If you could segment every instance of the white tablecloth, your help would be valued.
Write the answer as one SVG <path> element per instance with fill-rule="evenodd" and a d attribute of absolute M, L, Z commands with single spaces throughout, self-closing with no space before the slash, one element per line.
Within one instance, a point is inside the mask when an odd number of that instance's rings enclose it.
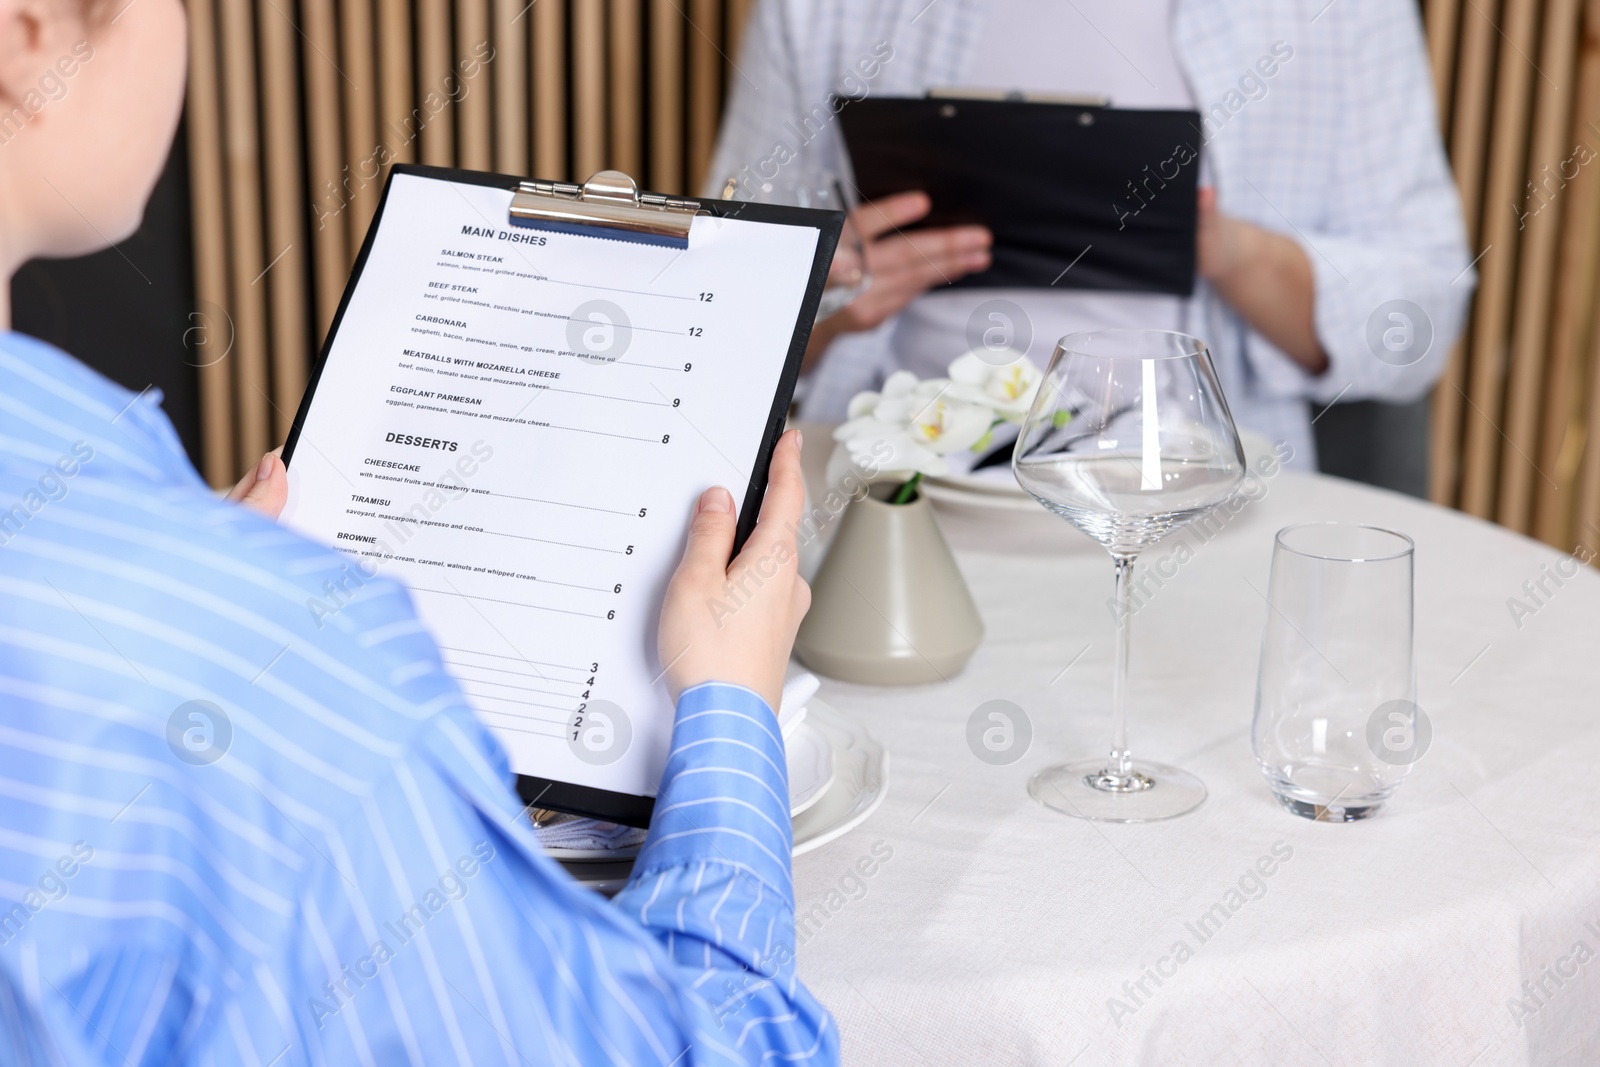
<path fill-rule="evenodd" d="M 1103 752 L 1108 740 L 1112 567 L 1101 549 L 1045 513 L 941 521 L 986 621 L 987 639 L 965 671 L 947 684 L 890 690 L 825 681 L 820 696 L 865 724 L 891 751 L 890 797 L 861 829 L 795 861 L 802 976 L 839 1020 L 847 1064 L 1453 1065 L 1600 1064 L 1600 577 L 1585 569 L 1518 625 L 1506 603 L 1562 554 L 1460 514 L 1333 479 L 1284 473 L 1135 616 L 1131 731 L 1135 751 L 1200 774 L 1211 794 L 1199 811 L 1169 822 L 1130 827 L 1083 822 L 1050 812 L 1027 797 L 1028 776 L 1051 761 Z M 1273 533 L 1288 522 L 1354 519 L 1399 529 L 1416 539 L 1419 701 L 1434 725 L 1432 745 L 1386 810 L 1365 823 L 1329 826 L 1290 816 L 1275 804 L 1252 758 L 1249 729 Z M 978 705 L 997 697 L 1021 705 L 1033 722 L 1032 749 L 1012 766 L 985 765 L 967 748 L 966 721 Z M 1251 895 L 1203 941 L 1193 927 L 1216 902 L 1236 902 Z M 1277 852 L 1262 893 L 1246 875 Z"/>

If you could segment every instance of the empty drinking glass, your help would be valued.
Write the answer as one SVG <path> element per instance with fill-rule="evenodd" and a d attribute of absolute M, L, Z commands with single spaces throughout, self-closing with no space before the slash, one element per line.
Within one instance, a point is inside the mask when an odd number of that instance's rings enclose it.
<path fill-rule="evenodd" d="M 1140 551 L 1227 501 L 1244 481 L 1245 463 L 1240 441 L 1205 343 L 1196 338 L 1169 331 L 1115 329 L 1068 335 L 1060 340 L 1018 438 L 1012 466 L 1018 483 L 1041 504 L 1104 546 L 1115 563 L 1115 631 L 1112 686 L 1112 736 L 1108 755 L 1045 767 L 1029 782 L 1030 795 L 1049 808 L 1075 817 L 1114 822 L 1142 822 L 1176 817 L 1196 808 L 1207 796 L 1201 780 L 1182 769 L 1132 756 L 1128 740 L 1127 707 L 1133 568 Z"/>
<path fill-rule="evenodd" d="M 772 204 L 843 212 L 845 217 L 817 314 L 818 320 L 828 317 L 863 293 L 870 284 L 864 241 L 851 213 L 858 205 L 853 186 L 829 170 L 808 168 L 796 162 L 773 176 L 741 184 L 738 176 L 727 177 L 723 189 L 723 198 Z"/>
<path fill-rule="evenodd" d="M 1254 754 L 1278 801 L 1293 814 L 1324 821 L 1353 822 L 1372 815 L 1394 791 L 1427 745 L 1426 721 L 1416 706 L 1413 649 L 1413 541 L 1400 533 L 1353 523 L 1314 523 L 1287 527 L 1276 535 L 1267 600 L 1269 608 L 1260 662 L 1252 738 Z"/>

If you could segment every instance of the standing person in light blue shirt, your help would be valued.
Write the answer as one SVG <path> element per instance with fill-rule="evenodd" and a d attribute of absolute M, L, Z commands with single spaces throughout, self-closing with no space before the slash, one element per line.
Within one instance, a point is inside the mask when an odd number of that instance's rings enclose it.
<path fill-rule="evenodd" d="M 970 347 L 968 323 L 995 297 L 1013 300 L 1029 324 L 1002 323 L 1010 341 L 1031 332 L 1033 359 L 1042 366 L 1063 334 L 1111 328 L 1176 329 L 1207 341 L 1238 425 L 1290 447 L 1292 467 L 1317 467 L 1310 405 L 1361 400 L 1413 402 L 1436 382 L 1463 324 L 1475 277 L 1458 199 L 1439 136 L 1417 3 L 1409 0 L 757 0 L 749 17 L 707 186 L 715 193 L 729 176 L 770 180 L 784 167 L 842 172 L 846 164 L 836 98 L 918 96 L 935 87 L 1108 97 L 1117 108 L 1195 110 L 1201 121 L 1184 153 L 1151 160 L 1146 171 L 1200 156 L 1196 284 L 1192 296 L 1065 289 L 946 288 L 946 284 L 989 265 L 987 230 L 969 226 L 901 232 L 931 210 L 927 196 L 912 191 L 857 208 L 855 224 L 867 238 L 868 289 L 812 332 L 805 415 L 817 419 L 842 419 L 849 398 L 899 368 L 935 378 Z M 1129 174 L 1129 196 L 1106 206 L 1106 219 L 1120 218 L 1160 192 L 1147 175 Z"/>
<path fill-rule="evenodd" d="M 837 1030 L 796 977 L 788 806 L 782 741 L 773 716 L 792 639 L 810 595 L 796 573 L 793 532 L 802 506 L 797 436 L 779 444 L 761 520 L 745 551 L 729 563 L 735 519 L 728 491 L 710 488 L 697 503 L 683 562 L 665 596 L 659 649 L 678 714 L 652 826 L 627 888 L 610 903 L 578 886 L 541 851 L 515 797 L 503 752 L 471 712 L 401 586 L 380 576 L 320 621 L 307 607 L 348 561 L 205 488 L 150 394 L 132 395 L 41 342 L 0 332 L 0 1064 L 367 1064 L 737 1064 L 838 1062 Z M 131 234 L 164 158 L 183 100 L 184 20 L 179 0 L 0 0 L 0 223 L 0 277 L 35 255 L 77 255 Z M 766 577 L 733 625 L 718 628 L 708 604 L 758 559 Z M 269 515 L 282 505 L 283 464 L 270 454 L 233 495 Z"/>

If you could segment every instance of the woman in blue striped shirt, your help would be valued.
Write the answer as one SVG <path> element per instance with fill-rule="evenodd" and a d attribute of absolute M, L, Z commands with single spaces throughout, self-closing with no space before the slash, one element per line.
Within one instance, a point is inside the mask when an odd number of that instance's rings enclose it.
<path fill-rule="evenodd" d="M 795 571 L 793 532 L 802 507 L 798 437 L 780 443 L 760 525 L 732 563 L 733 498 L 720 487 L 701 496 L 659 628 L 678 715 L 652 827 L 629 886 L 610 903 L 576 885 L 540 849 L 513 793 L 504 755 L 471 712 L 399 584 L 378 577 L 320 629 L 304 607 L 345 559 L 208 490 L 187 461 L 153 394 L 131 395 L 47 344 L 0 332 L 0 1062 L 23 1064 L 657 1064 L 837 1062 L 834 1023 L 796 979 L 787 787 L 775 708 L 790 645 L 810 595 Z M 0 0 L 0 275 L 33 257 L 79 255 L 132 234 L 165 155 L 182 106 L 185 25 L 180 0 Z M 731 627 L 718 629 L 706 605 L 754 559 L 783 561 Z M 233 495 L 270 514 L 282 503 L 282 464 L 270 455 Z M 214 744 L 203 758 L 172 739 L 196 704 L 210 708 Z M 0 286 L 0 328 L 10 320 Z"/>

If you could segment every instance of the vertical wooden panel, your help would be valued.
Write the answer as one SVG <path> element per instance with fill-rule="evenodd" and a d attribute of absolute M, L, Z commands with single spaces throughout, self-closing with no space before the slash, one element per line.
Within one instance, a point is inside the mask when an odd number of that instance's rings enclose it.
<path fill-rule="evenodd" d="M 727 0 L 727 30 L 725 51 L 729 59 L 729 69 L 724 72 L 725 80 L 729 82 L 735 77 L 739 76 L 733 64 L 742 44 L 746 25 L 755 0 Z M 1449 3 L 1455 0 L 1432 0 L 1436 3 Z"/>
<path fill-rule="evenodd" d="M 1594 159 L 1580 166 L 1563 194 L 1562 234 L 1543 407 L 1543 426 L 1536 462 L 1556 483 L 1537 482 L 1533 534 L 1551 545 L 1571 547 L 1572 502 L 1578 486 L 1584 424 L 1583 353 L 1595 312 L 1592 298 L 1600 273 L 1600 175 Z M 1593 153 L 1600 139 L 1594 131 L 1600 124 L 1600 0 L 1588 0 L 1581 36 L 1574 106 L 1567 147 L 1585 146 Z"/>
<path fill-rule="evenodd" d="M 379 0 L 378 36 L 380 77 L 380 137 L 388 162 L 413 162 L 416 158 L 417 116 L 413 111 L 412 6 L 409 0 Z"/>
<path fill-rule="evenodd" d="M 196 299 L 197 306 L 190 316 L 184 345 L 198 369 L 201 415 L 202 461 L 206 480 L 216 488 L 231 484 L 241 471 L 234 449 L 230 351 L 233 345 L 233 325 L 222 310 L 228 301 L 225 194 L 214 0 L 187 0 L 191 42 L 186 127 L 187 132 Z"/>
<path fill-rule="evenodd" d="M 569 176 L 567 148 L 566 37 L 565 13 L 562 3 L 546 0 L 533 7 L 533 87 L 534 151 L 533 174 L 541 179 L 562 180 Z"/>
<path fill-rule="evenodd" d="M 1600 329 L 1593 329 L 1589 339 L 1589 365 L 1585 428 L 1586 432 L 1575 509 L 1575 539 L 1592 548 L 1600 549 L 1600 426 L 1595 425 L 1600 416 Z"/>
<path fill-rule="evenodd" d="M 384 174 L 384 167 L 378 145 L 379 90 L 371 0 L 344 0 L 340 5 L 341 23 L 340 61 L 343 71 L 345 165 L 349 167 L 352 189 L 348 208 L 350 232 L 357 243 L 365 231 L 375 210 Z M 308 64 L 321 58 L 312 54 L 305 59 Z"/>
<path fill-rule="evenodd" d="M 1424 0 L 1426 37 L 1436 103 L 1442 129 L 1449 129 L 1451 96 L 1459 26 L 1459 17 L 1462 0 Z"/>
<path fill-rule="evenodd" d="M 1499 16 L 1497 0 L 1483 0 L 1461 21 L 1456 99 L 1448 109 L 1450 117 L 1449 150 L 1465 220 L 1469 250 L 1476 257 L 1484 250 L 1481 240 L 1482 184 L 1489 112 L 1489 91 L 1492 85 L 1497 34 L 1493 20 Z M 1459 497 L 1461 433 L 1466 405 L 1464 388 L 1468 349 L 1476 315 L 1472 315 L 1448 362 L 1432 397 L 1430 429 L 1430 499 L 1439 504 L 1454 505 Z"/>
<path fill-rule="evenodd" d="M 573 97 L 571 102 L 573 127 L 574 179 L 580 181 L 606 166 L 605 9 L 600 0 L 580 0 L 572 10 Z"/>
<path fill-rule="evenodd" d="M 1566 204 L 1560 188 L 1544 188 L 1538 198 L 1528 202 L 1519 194 L 1511 204 L 1522 204 L 1525 213 L 1520 220 L 1521 258 L 1518 274 L 1514 334 L 1508 370 L 1505 423 L 1500 468 L 1502 472 L 1497 518 L 1504 525 L 1523 532 L 1529 530 L 1535 481 L 1550 479 L 1550 472 L 1537 469 L 1540 406 L 1552 296 L 1552 273 Z M 1543 40 L 1540 50 L 1533 137 L 1526 169 L 1527 183 L 1537 189 L 1570 153 L 1566 141 L 1577 29 L 1578 0 L 1549 0 L 1544 17 Z"/>
<path fill-rule="evenodd" d="M 721 104 L 721 72 L 722 58 L 718 44 L 721 34 L 721 8 L 718 0 L 690 0 L 689 17 L 689 112 L 687 153 L 691 191 L 698 191 L 705 184 L 715 139 Z"/>
<path fill-rule="evenodd" d="M 359 231 L 351 231 L 351 192 L 347 185 L 338 109 L 327 103 L 339 99 L 341 78 L 337 70 L 323 58 L 335 54 L 335 21 L 331 0 L 304 0 L 301 11 L 310 59 L 303 68 L 308 102 L 306 112 L 309 171 L 312 256 L 315 277 L 316 337 L 324 337 L 336 311 L 350 263 L 347 234 L 359 239 Z"/>
<path fill-rule="evenodd" d="M 1587 373 L 1575 373 L 1574 402 L 1583 406 L 1576 416 L 1571 445 L 1574 451 L 1581 449 L 1571 528 L 1561 531 L 1576 541 L 1600 549 L 1600 425 L 1600 324 L 1595 321 L 1596 286 L 1600 279 L 1600 265 L 1591 265 L 1592 277 L 1586 280 L 1577 300 L 1587 299 L 1587 338 L 1579 350 L 1587 349 Z M 1600 140 L 1596 135 L 1600 120 L 1600 44 L 1600 0 L 1586 0 L 1577 117 L 1583 124 L 1577 135 L 1587 144 L 1595 147 Z M 1590 175 L 1587 180 L 1590 187 L 1600 186 L 1600 178 Z M 1600 160 L 1593 160 L 1585 168 L 1600 168 Z M 1591 246 L 1591 263 L 1600 257 Z M 1600 196 L 1599 188 L 1592 195 Z"/>
<path fill-rule="evenodd" d="M 1460 434 L 1465 403 L 1461 385 L 1464 380 L 1467 342 L 1465 335 L 1453 348 L 1445 369 L 1435 386 L 1430 402 L 1428 499 L 1434 503 L 1444 506 L 1454 506 L 1458 495 Z"/>
<path fill-rule="evenodd" d="M 529 7 L 523 0 L 494 0 L 492 85 L 494 93 L 495 131 L 495 169 L 503 173 L 524 176 L 531 176 L 529 152 L 527 63 Z"/>
<path fill-rule="evenodd" d="M 641 167 L 643 156 L 643 93 L 642 7 L 639 0 L 610 0 L 609 34 L 610 130 L 608 166 L 624 171 L 642 182 L 646 179 Z"/>
<path fill-rule="evenodd" d="M 261 53 L 268 240 L 263 274 L 250 283 L 255 290 L 265 287 L 270 304 L 271 377 L 270 408 L 271 437 L 273 445 L 285 440 L 306 384 L 306 347 L 310 333 L 307 317 L 305 259 L 302 245 L 303 199 L 300 140 L 299 77 L 296 67 L 297 33 L 284 11 L 272 3 L 257 6 Z"/>
<path fill-rule="evenodd" d="M 687 186 L 683 165 L 683 20 L 676 0 L 650 0 L 650 106 L 651 150 L 649 184 L 652 189 L 673 194 L 694 193 Z"/>
<path fill-rule="evenodd" d="M 487 170 L 492 167 L 491 123 L 492 119 L 492 62 L 486 67 L 483 61 L 490 51 L 488 0 L 456 0 L 457 31 L 455 52 L 456 60 L 447 92 L 455 97 L 459 121 L 458 165 L 468 169 Z"/>
<path fill-rule="evenodd" d="M 1526 145 L 1529 90 L 1535 73 L 1531 61 L 1518 57 L 1535 55 L 1534 31 L 1538 0 L 1508 0 L 1499 28 L 1508 43 L 1497 70 L 1483 237 L 1495 250 L 1482 260 L 1475 327 L 1470 347 L 1469 386 L 1470 410 L 1466 413 L 1461 506 L 1471 514 L 1488 519 L 1494 507 L 1504 390 L 1504 377 L 1516 267 L 1517 219 L 1510 206 L 1520 199 Z"/>
<path fill-rule="evenodd" d="M 418 74 L 416 97 L 422 126 L 420 134 L 421 161 L 427 165 L 448 166 L 455 162 L 454 129 L 454 110 L 448 94 L 452 84 L 452 41 L 449 0 L 418 0 L 417 34 Z"/>
<path fill-rule="evenodd" d="M 235 327 L 234 403 L 237 416 L 236 440 L 240 455 L 247 463 L 271 448 L 267 406 L 262 400 L 268 395 L 265 306 L 262 289 L 253 283 L 266 265 L 262 252 L 261 160 L 258 144 L 255 37 L 251 5 L 226 1 L 219 4 L 222 51 L 224 133 L 230 263 L 230 299 L 227 305 Z"/>

